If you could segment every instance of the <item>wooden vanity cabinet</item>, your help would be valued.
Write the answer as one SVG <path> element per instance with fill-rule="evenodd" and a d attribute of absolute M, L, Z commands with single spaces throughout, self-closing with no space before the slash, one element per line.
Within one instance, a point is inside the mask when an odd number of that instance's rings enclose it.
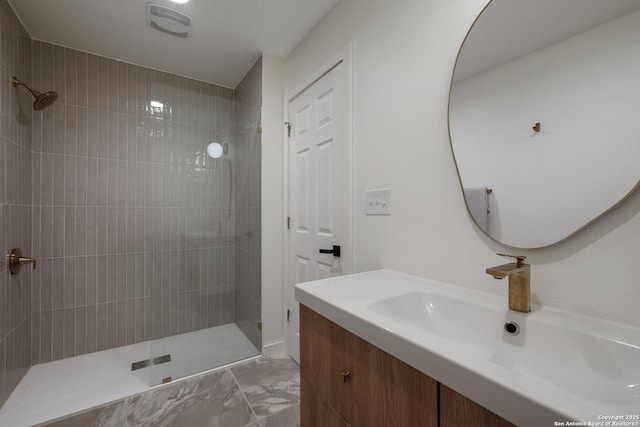
<path fill-rule="evenodd" d="M 353 357 L 357 344 L 357 337 L 303 305 L 300 305 L 300 371 L 302 379 L 306 380 L 310 386 L 326 403 L 348 421 L 354 406 L 352 397 L 354 393 L 354 383 L 350 373 L 353 369 Z M 339 372 L 344 372 L 344 378 Z M 311 423 L 306 425 L 320 425 Z"/>
<path fill-rule="evenodd" d="M 318 406 L 318 399 L 325 402 L 351 427 L 438 426 L 437 382 L 383 351 L 347 331 L 301 304 L 300 319 L 301 349 L 300 356 L 302 381 L 307 390 L 302 392 L 301 403 L 301 426 L 306 427 L 323 427 L 337 424 L 322 424 L 309 408 Z M 325 414 L 324 408 L 318 414 Z"/>
<path fill-rule="evenodd" d="M 302 426 L 331 427 L 349 427 L 350 425 L 328 404 L 324 401 L 316 391 L 312 389 L 308 382 L 303 378 L 301 378 L 301 401 L 305 403 L 301 406 L 300 418 Z"/>
<path fill-rule="evenodd" d="M 505 427 L 513 425 L 491 412 L 339 326 L 302 304 L 300 310 L 301 423 L 302 427 L 401 427 L 470 426 Z"/>
<path fill-rule="evenodd" d="M 463 426 L 486 427 L 515 427 L 514 425 L 485 408 L 442 384 L 439 384 L 440 390 L 440 426 Z"/>

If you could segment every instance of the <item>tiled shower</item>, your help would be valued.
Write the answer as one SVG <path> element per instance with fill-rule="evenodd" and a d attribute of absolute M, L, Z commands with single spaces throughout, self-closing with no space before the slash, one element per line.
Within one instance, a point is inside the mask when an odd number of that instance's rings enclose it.
<path fill-rule="evenodd" d="M 19 246 L 27 256 L 32 251 L 31 208 L 31 151 L 32 143 L 31 132 L 31 95 L 23 91 L 15 91 L 9 81 L 13 74 L 31 75 L 31 45 L 29 37 L 5 1 L 0 1 L 0 86 L 0 242 L 5 253 Z M 0 403 L 4 403 L 11 392 L 21 380 L 30 366 L 31 306 L 31 274 L 9 275 L 7 262 L 0 263 Z"/>
<path fill-rule="evenodd" d="M 261 349 L 260 323 L 260 93 L 261 63 L 259 59 L 236 89 L 225 88 L 31 39 L 5 0 L 0 0 L 1 29 L 0 146 L 0 240 L 5 253 L 16 247 L 37 260 L 37 270 L 26 267 L 17 275 L 10 275 L 4 263 L 0 272 L 0 405 L 4 403 L 31 365 L 52 361 L 235 322 L 257 349 Z M 44 91 L 53 90 L 60 94 L 57 103 L 41 112 L 31 111 L 31 94 L 10 84 L 13 75 Z M 206 145 L 215 140 L 228 148 L 221 159 L 208 157 Z"/>

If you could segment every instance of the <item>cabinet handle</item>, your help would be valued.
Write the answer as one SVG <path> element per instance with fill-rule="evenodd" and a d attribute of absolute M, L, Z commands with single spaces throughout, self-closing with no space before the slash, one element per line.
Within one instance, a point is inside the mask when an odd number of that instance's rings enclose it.
<path fill-rule="evenodd" d="M 350 377 L 350 371 L 346 370 L 348 371 L 339 371 L 340 376 L 341 375 L 343 382 L 345 382 L 345 384 Z"/>

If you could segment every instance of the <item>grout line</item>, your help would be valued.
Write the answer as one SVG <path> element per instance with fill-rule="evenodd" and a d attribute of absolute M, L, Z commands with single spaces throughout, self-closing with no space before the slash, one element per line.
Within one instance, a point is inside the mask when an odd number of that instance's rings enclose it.
<path fill-rule="evenodd" d="M 244 392 L 231 368 L 231 367 L 227 369 L 229 371 L 238 387 L 238 389 L 249 406 L 254 417 L 256 422 L 260 419 L 257 415 L 251 403 Z M 262 357 L 261 355 L 260 358 Z M 262 417 L 265 418 L 267 417 Z"/>

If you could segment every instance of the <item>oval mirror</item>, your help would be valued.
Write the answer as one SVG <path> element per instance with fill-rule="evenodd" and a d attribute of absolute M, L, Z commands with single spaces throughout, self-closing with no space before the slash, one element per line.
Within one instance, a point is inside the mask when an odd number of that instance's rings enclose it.
<path fill-rule="evenodd" d="M 640 176 L 640 0 L 492 0 L 474 23 L 460 50 L 453 75 L 449 108 L 449 124 L 451 145 L 468 209 L 477 225 L 494 240 L 517 248 L 538 248 L 556 243 L 572 235 L 625 199 L 638 187 Z"/>

